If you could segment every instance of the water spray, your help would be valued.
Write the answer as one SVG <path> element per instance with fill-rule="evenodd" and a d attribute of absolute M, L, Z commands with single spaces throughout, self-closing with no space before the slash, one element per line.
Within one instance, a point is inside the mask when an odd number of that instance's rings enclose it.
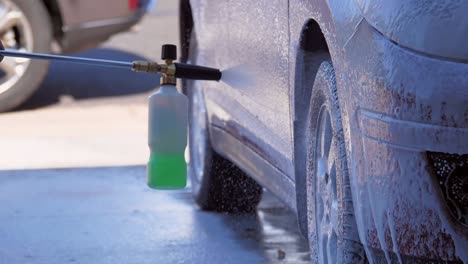
<path fill-rule="evenodd" d="M 147 168 L 148 186 L 155 189 L 178 189 L 186 187 L 186 166 L 184 154 L 187 143 L 188 105 L 188 99 L 176 89 L 176 78 L 199 80 L 219 81 L 222 75 L 219 69 L 180 63 L 174 63 L 177 57 L 177 47 L 173 45 L 162 45 L 162 59 L 166 62 L 162 64 L 148 61 L 135 61 L 131 62 L 88 58 L 15 51 L 17 50 L 6 50 L 0 41 L 0 62 L 6 57 L 13 57 L 83 64 L 105 67 L 121 68 L 144 73 L 162 74 L 160 89 L 149 96 L 148 144 L 150 149 L 150 157 Z"/>

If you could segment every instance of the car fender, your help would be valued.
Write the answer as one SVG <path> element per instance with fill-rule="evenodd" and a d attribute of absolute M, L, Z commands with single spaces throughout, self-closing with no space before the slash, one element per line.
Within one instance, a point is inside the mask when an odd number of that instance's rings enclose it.
<path fill-rule="evenodd" d="M 446 60 L 453 60 L 463 62 L 468 62 L 468 46 L 463 44 L 468 43 L 468 18 L 467 14 L 468 8 L 468 1 L 460 0 L 439 1 L 399 0 L 355 0 L 368 23 L 389 39 L 404 47 L 430 55 L 441 57 Z"/>

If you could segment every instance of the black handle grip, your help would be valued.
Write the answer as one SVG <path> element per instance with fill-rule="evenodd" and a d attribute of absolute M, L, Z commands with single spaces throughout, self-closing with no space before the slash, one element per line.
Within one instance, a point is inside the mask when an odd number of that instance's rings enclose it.
<path fill-rule="evenodd" d="M 219 81 L 221 78 L 222 74 L 220 70 L 218 69 L 200 66 L 187 64 L 177 63 L 175 63 L 176 68 L 175 77 L 178 78 L 188 79 L 201 80 L 212 80 Z"/>

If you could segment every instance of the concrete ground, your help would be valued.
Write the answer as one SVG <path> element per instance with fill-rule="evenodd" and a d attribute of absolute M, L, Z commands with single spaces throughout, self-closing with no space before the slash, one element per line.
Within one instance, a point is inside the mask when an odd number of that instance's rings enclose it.
<path fill-rule="evenodd" d="M 0 177 L 0 263 L 42 263 L 46 264 L 63 263 L 139 263 L 306 263 L 308 259 L 307 246 L 298 234 L 294 217 L 270 195 L 265 196 L 257 212 L 253 214 L 237 215 L 224 215 L 200 211 L 194 206 L 189 189 L 165 192 L 151 190 L 145 186 L 145 168 L 141 165 L 120 167 L 86 168 L 1 171 Z"/>
<path fill-rule="evenodd" d="M 307 243 L 298 233 L 295 216 L 271 195 L 266 192 L 257 213 L 242 215 L 224 215 L 200 211 L 193 203 L 189 188 L 178 191 L 153 191 L 145 186 L 145 166 L 148 156 L 146 132 L 147 113 L 146 98 L 157 86 L 159 77 L 112 69 L 105 69 L 53 62 L 46 79 L 37 93 L 28 102 L 15 112 L 0 114 L 0 264 L 9 263 L 303 263 L 308 262 Z M 122 60 L 159 59 L 161 43 L 177 43 L 177 30 L 177 0 L 160 0 L 155 10 L 146 16 L 142 23 L 129 32 L 117 35 L 96 49 L 80 53 L 81 56 Z"/>

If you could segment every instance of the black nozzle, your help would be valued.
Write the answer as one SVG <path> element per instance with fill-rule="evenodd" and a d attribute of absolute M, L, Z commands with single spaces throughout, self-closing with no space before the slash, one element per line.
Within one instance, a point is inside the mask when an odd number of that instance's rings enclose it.
<path fill-rule="evenodd" d="M 221 71 L 217 69 L 195 65 L 192 65 L 180 63 L 174 63 L 176 68 L 175 72 L 174 77 L 178 78 L 198 80 L 212 80 L 219 81 L 221 78 Z M 162 60 L 177 60 L 177 46 L 169 44 L 162 45 Z"/>
<path fill-rule="evenodd" d="M 164 60 L 176 60 L 177 58 L 177 47 L 174 45 L 170 44 L 166 44 L 162 46 L 162 52 L 161 59 Z"/>
<path fill-rule="evenodd" d="M 196 65 L 192 65 L 179 63 L 175 63 L 176 68 L 175 77 L 178 78 L 198 80 L 211 80 L 218 81 L 221 79 L 222 75 L 221 71 L 218 69 L 200 66 Z"/>

